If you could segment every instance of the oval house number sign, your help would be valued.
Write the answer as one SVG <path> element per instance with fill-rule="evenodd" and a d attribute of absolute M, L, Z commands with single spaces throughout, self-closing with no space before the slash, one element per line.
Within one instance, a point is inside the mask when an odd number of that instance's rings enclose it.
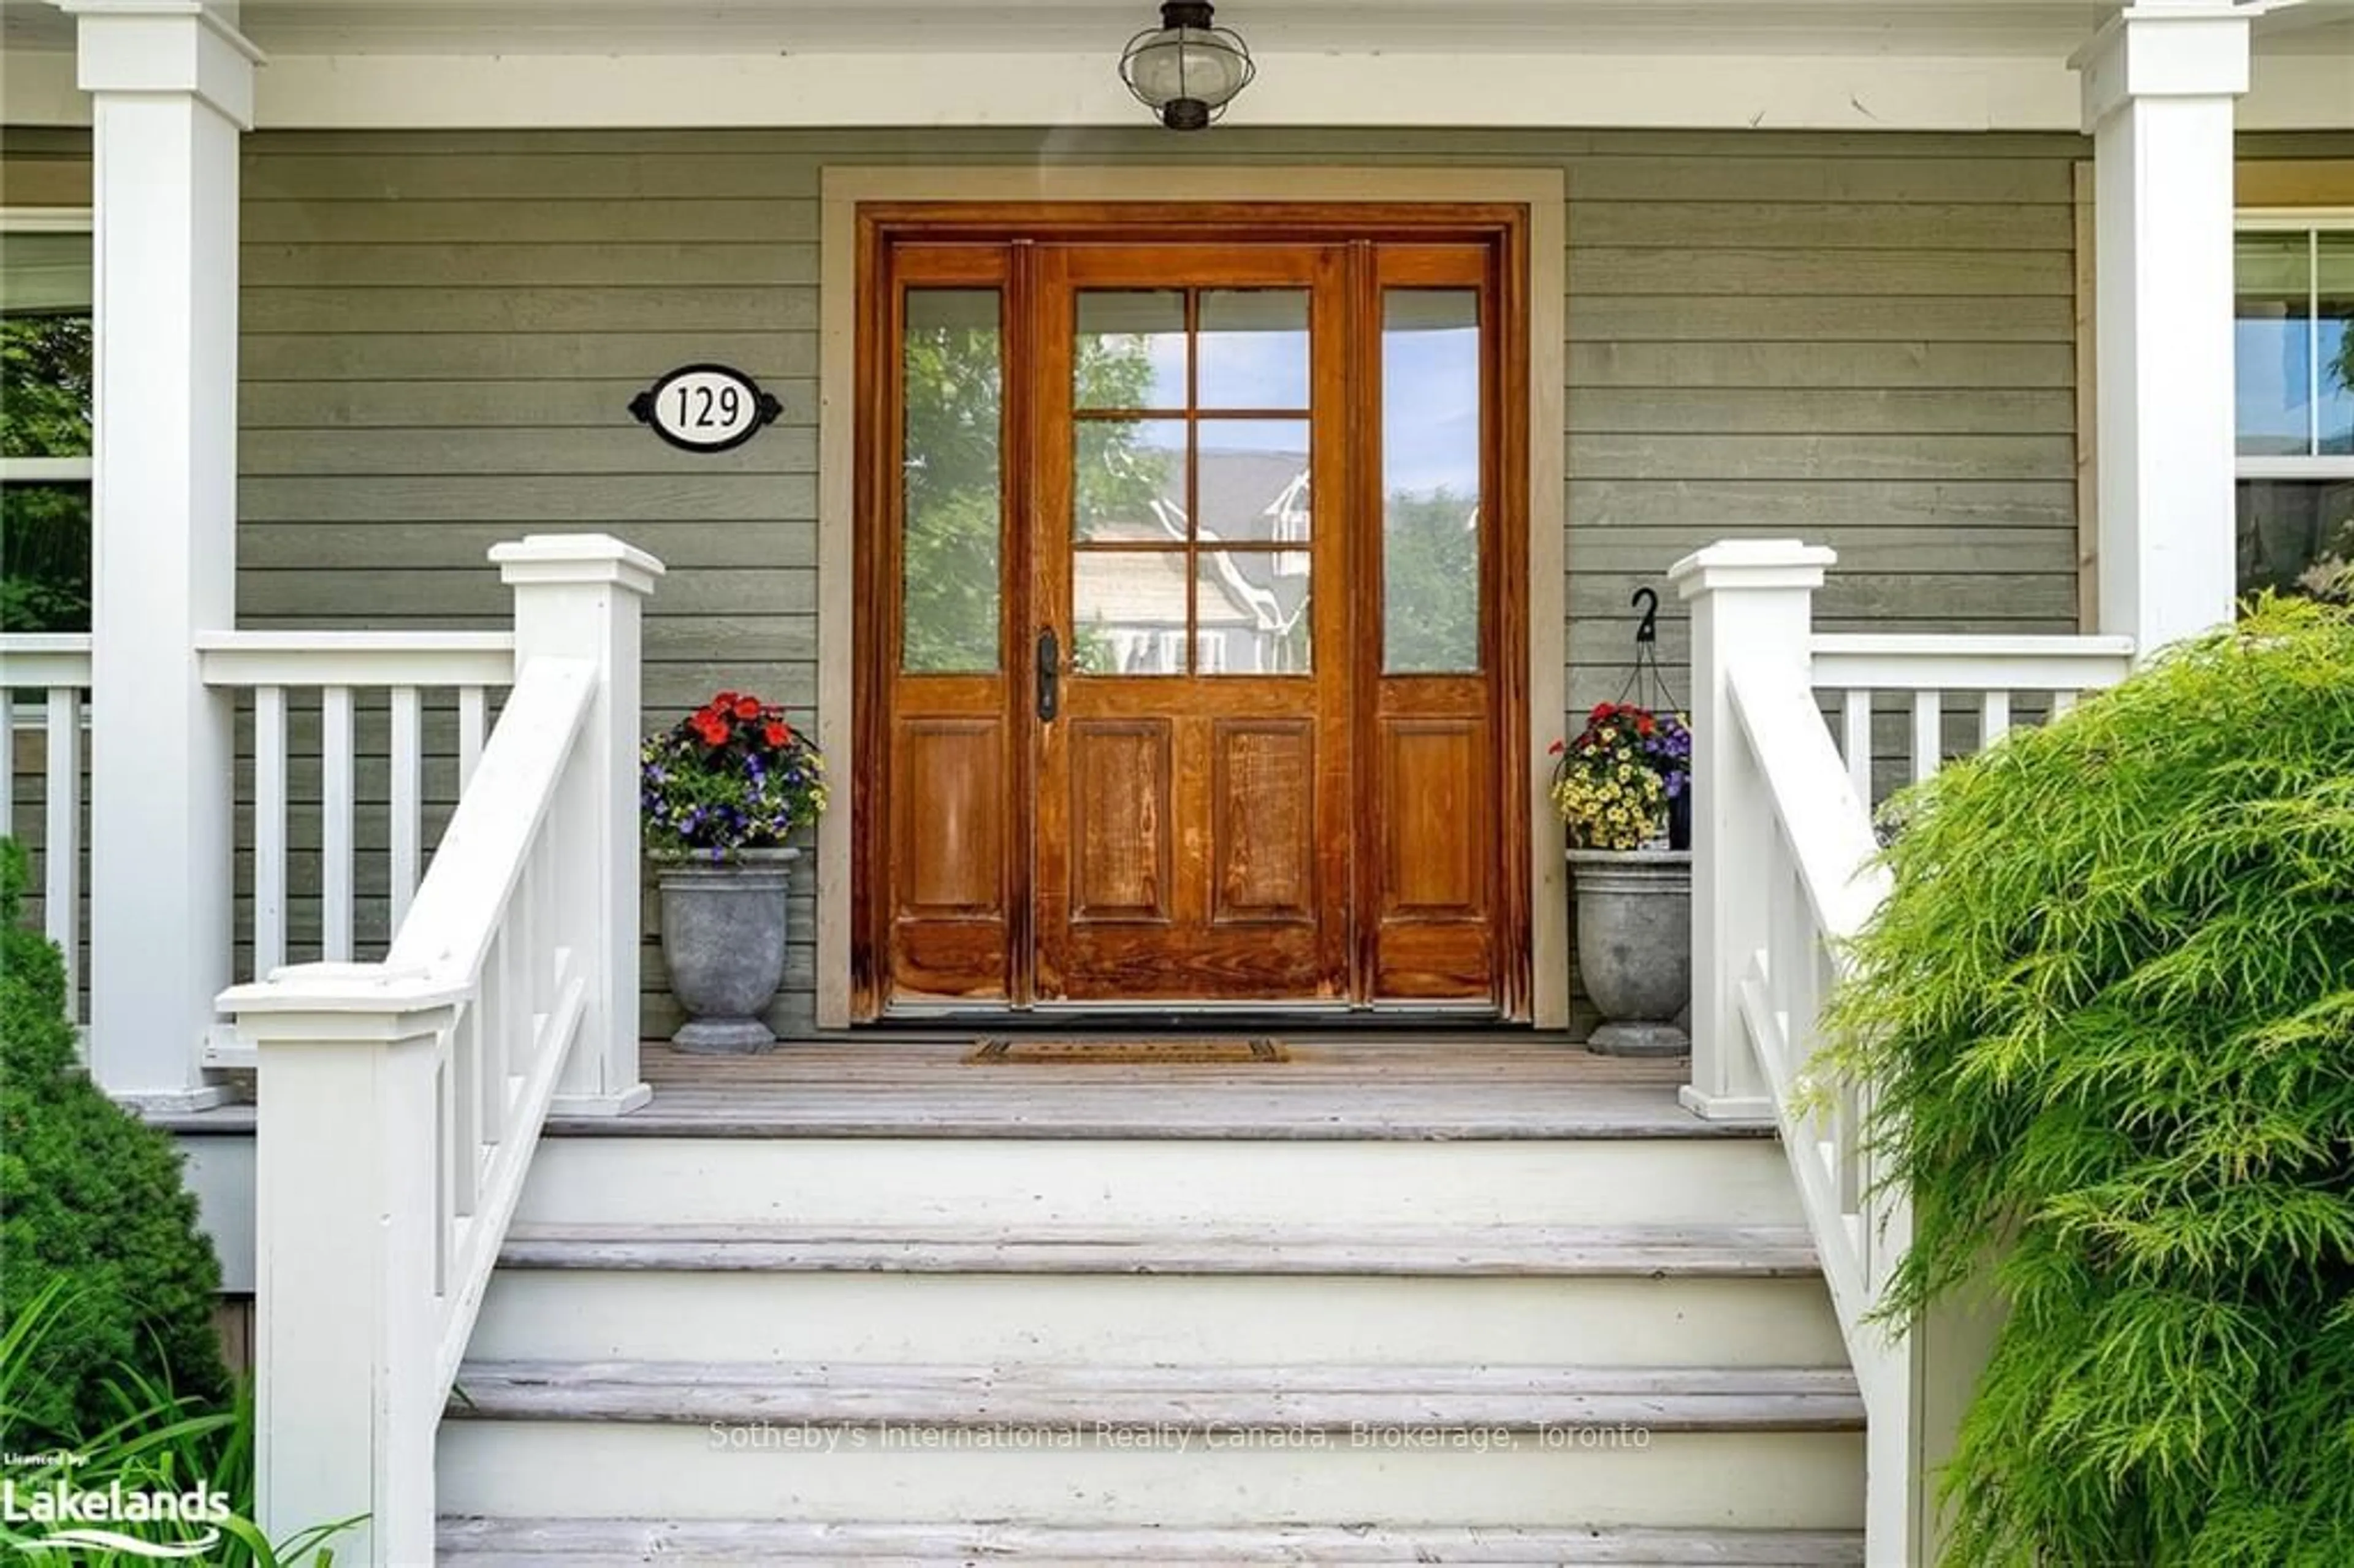
<path fill-rule="evenodd" d="M 782 405 L 775 396 L 762 390 L 752 378 L 727 366 L 700 363 L 673 370 L 631 401 L 629 411 L 672 445 L 692 451 L 718 452 L 738 447 L 779 416 Z"/>

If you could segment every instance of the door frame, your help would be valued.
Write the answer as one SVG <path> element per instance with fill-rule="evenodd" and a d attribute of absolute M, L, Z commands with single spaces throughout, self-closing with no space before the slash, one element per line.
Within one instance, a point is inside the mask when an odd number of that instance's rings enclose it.
<path fill-rule="evenodd" d="M 1131 203 L 1147 192 L 1155 205 L 1276 202 L 1299 206 L 1511 206 L 1524 209 L 1524 271 L 1520 315 L 1526 323 L 1526 427 L 1501 433 L 1524 450 L 1526 661 L 1519 673 L 1526 704 L 1525 788 L 1530 857 L 1524 1007 L 1537 1027 L 1559 1028 L 1568 1022 L 1568 937 L 1564 868 L 1546 791 L 1546 760 L 1539 739 L 1564 709 L 1564 629 L 1565 178 L 1559 169 L 1016 166 L 1013 167 L 828 167 L 822 172 L 818 603 L 818 736 L 840 778 L 856 768 L 856 474 L 857 361 L 864 208 L 937 204 Z M 821 820 L 817 861 L 817 1021 L 821 1027 L 847 1028 L 853 1019 L 854 812 L 846 804 Z"/>

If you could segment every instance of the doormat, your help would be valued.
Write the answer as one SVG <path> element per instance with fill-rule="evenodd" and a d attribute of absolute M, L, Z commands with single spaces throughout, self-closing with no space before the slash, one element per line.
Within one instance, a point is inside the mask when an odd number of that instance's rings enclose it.
<path fill-rule="evenodd" d="M 976 1049 L 962 1059 L 965 1065 L 1126 1065 L 1280 1064 L 1290 1060 L 1285 1047 L 1272 1038 L 1178 1038 L 981 1039 Z"/>

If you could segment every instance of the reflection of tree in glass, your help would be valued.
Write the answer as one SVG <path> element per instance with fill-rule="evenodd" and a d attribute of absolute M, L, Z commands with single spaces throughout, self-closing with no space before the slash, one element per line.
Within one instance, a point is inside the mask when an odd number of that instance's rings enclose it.
<path fill-rule="evenodd" d="M 1393 491 L 1386 499 L 1384 538 L 1384 647 L 1385 668 L 1393 672 L 1460 672 L 1478 668 L 1479 632 L 1477 500 L 1442 487 L 1429 492 Z"/>
<path fill-rule="evenodd" d="M 993 320 L 987 324 L 908 324 L 903 346 L 904 454 L 903 669 L 912 673 L 990 672 L 999 668 L 1001 560 L 1002 382 L 999 337 Z M 1081 504 L 1141 514 L 1167 482 L 1170 455 L 1136 449 L 1130 425 L 1092 422 L 1080 427 L 1095 461 L 1084 461 L 1076 478 Z M 1081 338 L 1076 374 L 1082 405 L 1132 406 L 1142 399 L 1152 377 L 1146 341 L 1140 338 Z"/>
<path fill-rule="evenodd" d="M 80 484 L 14 484 L 0 488 L 0 630 L 17 631 L 80 630 L 89 627 L 90 537 L 88 487 Z M 87 457 L 90 452 L 91 323 L 85 314 L 0 317 L 0 457 Z"/>

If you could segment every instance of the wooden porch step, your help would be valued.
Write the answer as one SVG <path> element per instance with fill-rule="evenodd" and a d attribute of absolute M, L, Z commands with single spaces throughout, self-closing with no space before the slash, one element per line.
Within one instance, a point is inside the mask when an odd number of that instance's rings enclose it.
<path fill-rule="evenodd" d="M 440 1524 L 438 1560 L 469 1568 L 634 1568 L 652 1561 L 679 1567 L 801 1562 L 920 1565 L 1013 1562 L 1047 1568 L 1108 1563 L 1233 1564 L 1246 1563 L 1516 1565 L 1534 1564 L 1687 1565 L 1691 1568 L 1852 1568 L 1864 1562 L 1861 1535 L 1856 1532 L 1711 1529 L 1441 1527 L 1395 1529 L 1366 1525 L 1273 1524 L 1243 1528 L 1067 1527 L 998 1522 L 961 1524 L 801 1523 L 763 1520 L 649 1521 L 637 1520 L 449 1518 Z"/>
<path fill-rule="evenodd" d="M 1803 1227 L 1766 1225 L 1558 1226 L 1554 1225 L 1305 1227 L 1266 1225 L 1207 1232 L 1193 1227 L 975 1226 L 933 1234 L 895 1226 L 668 1225 L 525 1223 L 512 1227 L 499 1261 L 506 1268 L 612 1271 L 1098 1275 L 1597 1277 L 1791 1277 L 1819 1274 L 1816 1250 Z"/>
<path fill-rule="evenodd" d="M 1628 1427 L 1647 1432 L 1859 1431 L 1865 1415 L 1851 1372 L 1829 1368 L 1719 1368 L 1418 1366 L 1155 1367 L 798 1365 L 639 1361 L 583 1362 L 511 1361 L 463 1365 L 447 1416 L 455 1420 L 929 1428 L 1035 1427 L 1149 1433 L 1162 1438 L 1183 1433 L 1370 1428 L 1542 1432 L 1553 1429 Z"/>

